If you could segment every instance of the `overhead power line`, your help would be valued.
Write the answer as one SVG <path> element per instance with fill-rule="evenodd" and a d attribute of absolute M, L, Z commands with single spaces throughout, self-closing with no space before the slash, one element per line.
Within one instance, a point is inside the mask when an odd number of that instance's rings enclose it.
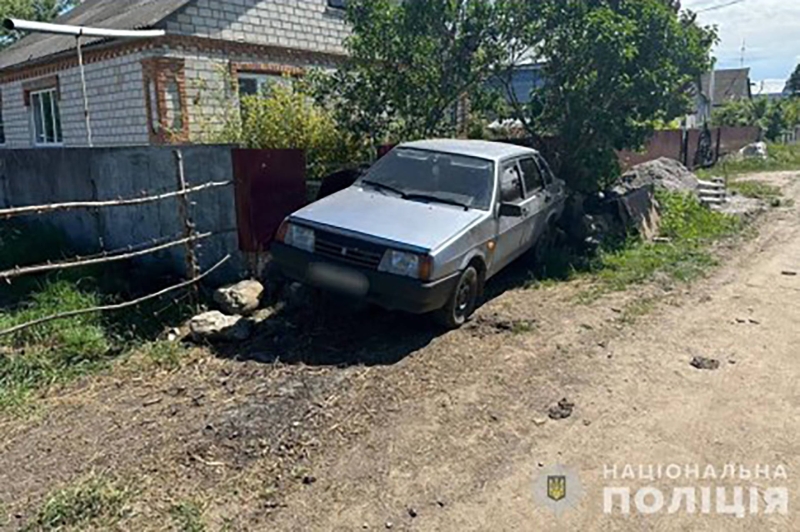
<path fill-rule="evenodd" d="M 747 0 L 734 0 L 723 4 L 714 6 L 698 10 L 696 13 L 702 13 L 714 11 L 729 7 L 740 4 Z"/>

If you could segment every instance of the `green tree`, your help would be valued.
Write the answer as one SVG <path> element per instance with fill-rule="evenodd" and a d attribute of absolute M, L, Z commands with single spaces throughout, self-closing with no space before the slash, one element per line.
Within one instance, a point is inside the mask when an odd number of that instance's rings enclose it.
<path fill-rule="evenodd" d="M 800 97 L 800 64 L 798 64 L 796 68 L 788 80 L 785 88 L 785 92 L 788 92 L 790 96 L 795 97 Z"/>
<path fill-rule="evenodd" d="M 310 94 L 305 82 L 286 77 L 282 82 L 273 82 L 258 94 L 233 98 L 235 86 L 216 95 L 207 95 L 208 100 L 217 103 L 212 118 L 201 116 L 200 121 L 203 131 L 197 141 L 204 142 L 234 144 L 247 148 L 260 149 L 305 149 L 309 179 L 319 179 L 332 172 L 367 159 L 362 154 L 362 147 L 353 136 L 339 129 L 330 111 L 316 104 Z"/>
<path fill-rule="evenodd" d="M 524 105 L 514 102 L 514 112 L 532 137 L 553 146 L 559 172 L 575 189 L 594 190 L 605 180 L 613 180 L 619 173 L 616 150 L 637 148 L 642 145 L 658 123 L 669 122 L 690 109 L 689 87 L 710 67 L 710 50 L 717 38 L 715 29 L 698 25 L 693 14 L 681 11 L 678 3 L 668 0 L 544 0 L 528 4 L 526 16 L 530 28 L 523 43 L 532 55 L 543 60 L 544 86 L 533 90 L 530 103 Z M 499 75 L 509 86 L 511 70 Z"/>
<path fill-rule="evenodd" d="M 336 74 L 323 83 L 322 96 L 334 102 L 337 115 L 350 131 L 358 132 L 377 143 L 390 137 L 403 139 L 452 134 L 455 126 L 454 114 L 458 105 L 464 106 L 468 95 L 473 108 L 486 100 L 480 95 L 493 67 L 501 61 L 506 52 L 503 36 L 493 24 L 508 4 L 525 4 L 520 0 L 416 0 L 412 2 L 397 2 L 393 0 L 354 0 L 348 3 L 347 18 L 353 33 L 345 42 L 348 58 Z"/>
<path fill-rule="evenodd" d="M 746 99 L 730 101 L 718 109 L 714 110 L 712 121 L 715 126 L 731 126 L 738 127 L 755 126 L 760 127 L 768 140 L 774 141 L 778 139 L 785 130 L 794 126 L 798 123 L 799 100 L 782 100 L 772 101 L 765 97 L 750 100 Z"/>
<path fill-rule="evenodd" d="M 7 18 L 16 18 L 44 22 L 49 22 L 53 20 L 60 14 L 71 8 L 79 2 L 79 0 L 0 0 L 0 20 Z M 18 40 L 22 35 L 18 32 L 10 32 L 4 29 L 0 33 L 0 47 L 5 47 Z"/>

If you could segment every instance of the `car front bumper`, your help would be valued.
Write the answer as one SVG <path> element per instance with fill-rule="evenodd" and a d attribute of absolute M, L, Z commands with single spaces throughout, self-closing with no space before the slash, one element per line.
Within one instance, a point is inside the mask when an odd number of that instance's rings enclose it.
<path fill-rule="evenodd" d="M 422 314 L 434 311 L 443 307 L 455 289 L 459 279 L 458 274 L 430 283 L 367 269 L 340 264 L 304 251 L 279 243 L 273 243 L 271 250 L 273 259 L 284 275 L 296 281 L 328 291 L 336 292 L 366 300 L 389 310 L 398 310 L 416 314 Z M 329 275 L 319 275 L 317 271 L 333 272 Z"/>

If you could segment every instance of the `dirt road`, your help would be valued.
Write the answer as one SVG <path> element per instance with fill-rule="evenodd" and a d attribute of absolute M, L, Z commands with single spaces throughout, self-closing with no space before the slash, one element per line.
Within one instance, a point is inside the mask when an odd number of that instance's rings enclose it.
<path fill-rule="evenodd" d="M 667 299 L 634 326 L 620 326 L 614 303 L 559 312 L 557 301 L 537 306 L 538 297 L 524 292 L 509 293 L 485 307 L 482 316 L 497 312 L 537 319 L 536 332 L 463 347 L 455 357 L 460 361 L 446 371 L 438 355 L 455 339 L 444 338 L 413 358 L 425 358 L 435 376 L 449 382 L 437 393 L 414 398 L 353 446 L 315 471 L 321 480 L 314 493 L 298 492 L 274 524 L 277 530 L 345 530 L 382 528 L 388 520 L 398 530 L 800 530 L 795 511 L 800 487 L 800 278 L 782 273 L 800 270 L 800 220 L 794 210 L 775 214 L 762 225 L 761 233 L 713 277 Z M 625 464 L 638 465 L 699 464 L 701 473 L 710 463 L 720 473 L 727 464 L 784 466 L 788 468 L 788 486 L 791 492 L 790 515 L 765 517 L 691 516 L 683 509 L 668 516 L 669 496 L 661 513 L 643 518 L 610 516 L 603 513 L 603 485 L 640 487 L 654 485 L 670 496 L 672 487 L 752 485 L 728 480 L 604 481 L 604 466 L 618 465 L 621 476 Z M 585 494 L 578 507 L 556 519 L 552 511 L 536 503 L 533 486 L 541 470 L 560 463 L 577 472 Z M 577 405 L 571 419 L 544 422 L 546 406 L 566 396 Z M 719 359 L 723 366 L 718 371 L 700 371 L 689 365 L 694 355 Z M 800 183 L 793 182 L 786 194 L 800 199 Z M 786 184 L 786 174 L 770 178 Z M 759 480 L 754 484 L 767 487 L 771 482 Z"/>
<path fill-rule="evenodd" d="M 466 329 L 440 336 L 418 319 L 400 319 L 392 314 L 342 316 L 334 333 L 296 325 L 266 333 L 230 360 L 202 354 L 182 371 L 133 380 L 117 372 L 89 379 L 46 400 L 47 411 L 32 420 L 0 420 L 0 503 L 10 516 L 5 526 L 12 531 L 28 520 L 48 492 L 94 470 L 137 486 L 133 509 L 118 526 L 123 530 L 168 530 L 170 504 L 187 499 L 200 501 L 209 530 L 415 530 L 419 531 L 664 530 L 800 530 L 795 508 L 800 494 L 800 276 L 786 275 L 800 270 L 800 217 L 794 207 L 770 212 L 759 225 L 759 236 L 723 253 L 725 263 L 712 276 L 689 287 L 662 282 L 579 305 L 574 297 L 584 288 L 579 282 L 536 290 L 523 290 L 513 272 L 495 284 L 493 297 Z M 715 496 L 709 515 L 701 515 L 700 487 L 725 487 L 731 498 L 734 487 L 789 488 L 789 515 L 759 512 L 739 518 L 717 513 Z M 570 469 L 566 494 L 572 507 L 558 515 L 536 498 L 534 486 L 557 464 Z M 603 479 L 608 469 L 657 465 L 699 466 L 699 478 Z M 786 468 L 788 479 L 702 479 L 709 464 L 720 475 L 727 464 Z M 637 512 L 633 494 L 646 485 L 661 489 L 667 498 L 662 510 L 646 517 Z M 631 488 L 631 515 L 604 513 L 603 489 L 608 486 Z M 668 514 L 674 488 L 698 488 L 697 514 L 688 515 L 684 499 L 678 512 Z M 784 186 L 786 196 L 800 201 L 800 175 L 773 174 L 761 178 Z M 576 404 L 570 418 L 549 420 L 548 409 L 564 397 Z M 698 370 L 689 364 L 696 355 L 720 361 L 719 370 Z M 576 497 L 574 474 L 581 481 L 583 497 Z"/>

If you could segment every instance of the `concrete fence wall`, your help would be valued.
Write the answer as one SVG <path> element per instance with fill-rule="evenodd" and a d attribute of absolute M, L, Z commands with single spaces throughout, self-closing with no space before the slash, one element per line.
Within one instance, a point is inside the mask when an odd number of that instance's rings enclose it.
<path fill-rule="evenodd" d="M 619 152 L 620 164 L 626 169 L 636 165 L 663 157 L 671 158 L 682 162 L 683 149 L 682 151 L 683 130 L 663 130 L 656 132 L 648 142 L 643 150 L 638 152 L 626 151 Z M 718 134 L 720 141 L 720 156 L 736 152 L 747 145 L 760 140 L 761 130 L 757 127 L 724 127 L 711 129 L 712 146 L 716 149 Z M 688 167 L 692 166 L 698 146 L 701 130 L 697 129 L 688 130 L 688 148 L 687 159 Z"/>
<path fill-rule="evenodd" d="M 166 147 L 130 147 L 126 148 L 0 150 L 0 206 L 15 207 L 66 202 L 123 199 L 174 191 L 178 189 L 174 149 Z M 55 226 L 63 231 L 77 248 L 84 252 L 110 251 L 182 234 L 183 222 L 180 217 L 177 198 L 171 198 L 143 205 L 84 210 L 77 210 L 27 217 Z M 227 233 L 201 241 L 198 254 L 203 271 L 230 252 L 235 256 L 212 280 L 219 281 L 231 279 L 243 274 L 246 269 L 245 258 L 239 253 L 236 231 L 236 211 L 234 186 L 203 190 L 191 195 L 192 206 L 190 212 L 199 233 L 222 231 Z M 184 157 L 185 173 L 188 186 L 233 180 L 231 148 L 227 146 L 191 146 L 181 148 Z M 140 263 L 150 268 L 182 274 L 185 270 L 185 252 L 182 246 L 144 258 Z"/>

